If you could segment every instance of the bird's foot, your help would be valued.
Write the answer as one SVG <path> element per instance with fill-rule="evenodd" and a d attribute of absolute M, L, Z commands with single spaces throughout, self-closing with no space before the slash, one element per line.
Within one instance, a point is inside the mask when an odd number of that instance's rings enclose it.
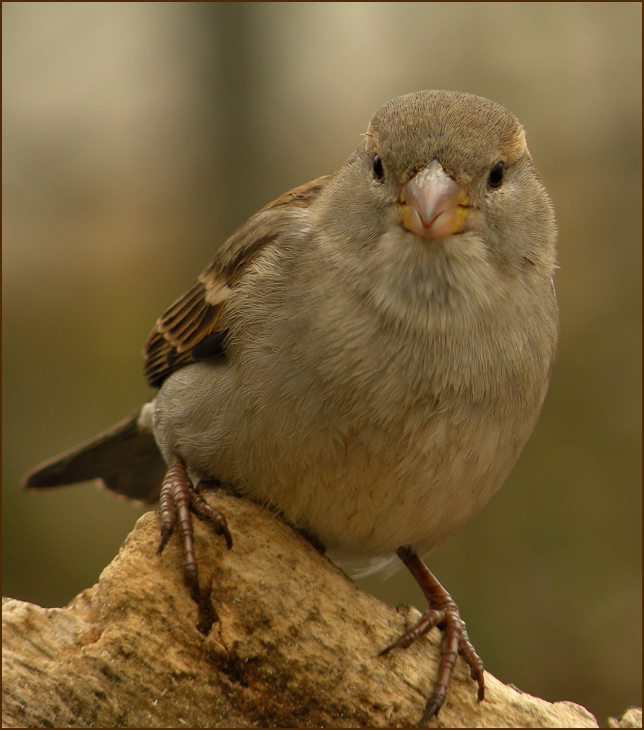
<path fill-rule="evenodd" d="M 457 605 L 416 554 L 408 548 L 399 548 L 398 554 L 420 586 L 429 604 L 429 608 L 422 616 L 419 622 L 396 641 L 381 651 L 380 656 L 398 647 L 406 648 L 423 635 L 436 626 L 444 633 L 438 676 L 433 692 L 428 701 L 418 727 L 424 726 L 432 716 L 437 715 L 445 700 L 448 684 L 459 653 L 464 658 L 470 669 L 471 676 L 478 684 L 478 701 L 484 700 L 484 670 L 483 663 L 470 641 L 463 621 L 460 616 Z"/>
<path fill-rule="evenodd" d="M 192 513 L 199 519 L 211 523 L 216 533 L 225 537 L 228 550 L 232 545 L 232 539 L 224 515 L 217 510 L 209 506 L 202 496 L 195 490 L 188 475 L 183 459 L 177 458 L 165 476 L 161 489 L 160 500 L 161 526 L 161 539 L 157 550 L 158 554 L 162 552 L 177 526 L 181 543 L 184 579 L 195 602 L 200 603 L 201 599 L 198 577 L 198 569 L 194 549 L 194 537 Z"/>

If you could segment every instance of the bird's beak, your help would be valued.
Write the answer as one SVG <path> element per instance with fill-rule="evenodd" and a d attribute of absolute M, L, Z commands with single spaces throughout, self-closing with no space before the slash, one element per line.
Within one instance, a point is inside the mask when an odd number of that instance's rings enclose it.
<path fill-rule="evenodd" d="M 402 187 L 400 198 L 402 225 L 409 231 L 424 238 L 433 239 L 448 236 L 462 230 L 467 215 L 468 201 L 465 190 L 450 178 L 437 161 L 432 161 L 429 165 L 418 173 Z"/>

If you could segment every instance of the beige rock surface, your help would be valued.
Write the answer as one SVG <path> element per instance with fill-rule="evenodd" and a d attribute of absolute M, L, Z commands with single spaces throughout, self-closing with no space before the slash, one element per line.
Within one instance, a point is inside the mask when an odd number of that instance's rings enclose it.
<path fill-rule="evenodd" d="M 203 522 L 194 525 L 202 588 L 210 598 L 213 611 L 193 604 L 182 582 L 178 541 L 174 536 L 162 556 L 157 556 L 158 516 L 151 511 L 142 517 L 96 585 L 82 592 L 67 607 L 48 609 L 6 598 L 3 605 L 3 722 L 5 726 L 104 727 L 402 727 L 418 722 L 436 675 L 440 633 L 436 630 L 412 646 L 378 658 L 377 653 L 419 618 L 416 608 L 393 608 L 360 591 L 349 578 L 296 533 L 261 507 L 220 492 L 207 495 L 208 502 L 225 512 L 235 542 L 231 551 Z M 594 717 L 583 708 L 570 702 L 549 703 L 506 686 L 486 673 L 486 701 L 476 704 L 476 688 L 460 658 L 442 710 L 429 726 L 460 727 L 598 727 Z"/>

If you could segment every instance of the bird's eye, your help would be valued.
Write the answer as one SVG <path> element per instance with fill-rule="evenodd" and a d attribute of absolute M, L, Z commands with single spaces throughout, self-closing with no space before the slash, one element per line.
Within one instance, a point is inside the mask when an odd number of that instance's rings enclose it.
<path fill-rule="evenodd" d="M 373 159 L 373 171 L 374 177 L 378 180 L 382 180 L 384 176 L 384 170 L 382 162 L 380 157 L 376 154 Z"/>
<path fill-rule="evenodd" d="M 502 185 L 505 171 L 504 164 L 501 160 L 492 167 L 489 173 L 488 180 L 488 184 L 490 188 L 497 189 Z"/>

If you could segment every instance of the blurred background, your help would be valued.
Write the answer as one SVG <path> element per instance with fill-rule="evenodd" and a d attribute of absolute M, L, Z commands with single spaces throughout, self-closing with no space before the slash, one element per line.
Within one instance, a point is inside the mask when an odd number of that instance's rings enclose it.
<path fill-rule="evenodd" d="M 338 168 L 356 147 L 373 111 L 392 97 L 423 88 L 459 89 L 488 97 L 512 110 L 524 124 L 532 154 L 555 204 L 560 231 L 557 285 L 561 314 L 560 348 L 549 395 L 537 429 L 503 489 L 471 524 L 430 556 L 428 563 L 459 604 L 474 643 L 492 674 L 546 700 L 575 700 L 596 714 L 600 723 L 641 701 L 641 378 L 641 3 L 632 3 L 31 3 L 3 2 L 3 594 L 45 606 L 61 606 L 99 577 L 142 511 L 101 493 L 91 485 L 35 494 L 20 490 L 21 475 L 40 461 L 85 440 L 119 420 L 151 395 L 141 374 L 141 348 L 157 316 L 190 285 L 228 234 L 251 214 L 289 188 Z M 360 584 L 389 603 L 425 604 L 411 577 L 402 570 L 385 582 L 376 575 Z"/>

